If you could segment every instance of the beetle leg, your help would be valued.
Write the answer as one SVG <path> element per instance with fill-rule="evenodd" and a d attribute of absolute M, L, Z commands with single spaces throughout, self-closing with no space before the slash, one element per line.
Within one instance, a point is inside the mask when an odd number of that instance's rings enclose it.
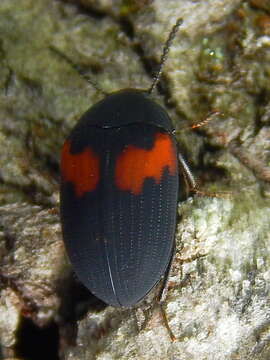
<path fill-rule="evenodd" d="M 174 239 L 174 242 L 171 257 L 166 271 L 162 280 L 162 285 L 157 298 L 159 304 L 161 304 L 165 301 L 168 290 L 168 282 L 169 276 L 172 266 L 172 264 L 176 254 L 176 242 Z"/>
<path fill-rule="evenodd" d="M 227 191 L 221 192 L 208 192 L 203 190 L 203 191 L 198 188 L 198 185 L 187 164 L 186 162 L 180 153 L 178 155 L 178 159 L 180 164 L 181 170 L 180 170 L 183 176 L 186 186 L 188 190 L 188 194 L 190 192 L 200 196 L 214 197 L 223 198 L 231 198 L 231 192 L 225 192 Z"/>
<path fill-rule="evenodd" d="M 173 261 L 175 257 L 176 251 L 176 242 L 174 239 L 174 243 L 170 260 L 166 271 L 162 281 L 162 285 L 157 298 L 164 325 L 166 328 L 170 337 L 171 341 L 175 341 L 177 339 L 176 338 L 171 329 L 169 325 L 167 317 L 166 312 L 163 307 L 163 304 L 166 298 L 166 297 L 168 290 L 168 283 L 169 275 L 171 271 Z"/>
<path fill-rule="evenodd" d="M 178 154 L 178 158 L 180 165 L 181 169 L 180 170 L 183 175 L 185 182 L 190 193 L 191 192 L 196 191 L 197 187 L 197 185 L 196 181 L 191 172 L 186 162 L 180 153 Z"/>

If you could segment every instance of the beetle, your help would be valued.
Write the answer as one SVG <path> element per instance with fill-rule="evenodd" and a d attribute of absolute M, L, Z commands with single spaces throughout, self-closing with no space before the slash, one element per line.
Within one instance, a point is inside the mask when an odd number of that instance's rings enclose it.
<path fill-rule="evenodd" d="M 158 82 L 172 42 L 183 20 L 179 18 L 171 31 L 164 46 L 159 68 L 148 90 L 126 89 L 110 94 L 104 94 L 105 98 L 90 108 L 80 119 L 64 143 L 61 158 L 60 210 L 63 236 L 68 255 L 79 280 L 97 297 L 109 305 L 116 307 L 131 307 L 141 301 L 169 271 L 175 247 L 176 212 L 179 183 L 178 159 L 186 181 L 195 189 L 195 182 L 184 160 L 178 152 L 171 120 L 165 110 L 150 97 Z M 90 83 L 97 88 L 96 84 Z"/>

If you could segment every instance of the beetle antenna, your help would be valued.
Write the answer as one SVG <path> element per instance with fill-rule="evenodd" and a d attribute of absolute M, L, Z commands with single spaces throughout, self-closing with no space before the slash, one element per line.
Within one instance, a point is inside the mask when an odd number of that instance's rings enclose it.
<path fill-rule="evenodd" d="M 54 47 L 50 45 L 49 49 L 55 53 L 63 59 L 68 63 L 69 63 L 74 70 L 79 74 L 81 78 L 85 80 L 95 89 L 100 93 L 105 96 L 109 95 L 101 88 L 99 86 L 94 80 L 84 73 L 84 71 L 68 57 L 63 53 Z"/>
<path fill-rule="evenodd" d="M 171 47 L 173 41 L 179 29 L 179 28 L 183 22 L 183 18 L 178 18 L 175 24 L 171 30 L 166 42 L 165 43 L 160 61 L 159 66 L 159 68 L 154 76 L 153 81 L 148 91 L 149 94 L 151 94 L 159 81 L 163 70 L 164 65 L 168 57 L 168 54 Z"/>

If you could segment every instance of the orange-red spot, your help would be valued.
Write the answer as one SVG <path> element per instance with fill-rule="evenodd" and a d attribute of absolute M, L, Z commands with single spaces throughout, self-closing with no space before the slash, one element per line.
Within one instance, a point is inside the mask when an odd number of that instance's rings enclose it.
<path fill-rule="evenodd" d="M 98 156 L 89 148 L 91 147 L 86 147 L 81 153 L 73 154 L 69 151 L 71 146 L 69 141 L 66 141 L 63 146 L 61 160 L 61 171 L 64 181 L 73 183 L 76 195 L 80 197 L 85 194 L 84 193 L 95 190 L 100 178 L 100 164 Z"/>
<path fill-rule="evenodd" d="M 133 145 L 129 145 L 120 155 L 117 160 L 116 165 L 115 179 L 117 187 L 122 190 L 130 191 L 137 196 L 142 190 L 143 184 L 146 178 L 152 177 L 158 185 L 160 182 L 165 168 L 168 168 L 170 174 L 175 176 L 177 164 L 176 151 L 173 142 L 168 134 L 158 133 L 156 135 L 154 144 L 152 149 L 148 150 L 139 148 Z"/>

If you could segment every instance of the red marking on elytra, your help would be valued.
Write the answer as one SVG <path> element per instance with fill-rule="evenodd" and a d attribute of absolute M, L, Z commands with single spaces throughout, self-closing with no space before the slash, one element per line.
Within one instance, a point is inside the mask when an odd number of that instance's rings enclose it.
<path fill-rule="evenodd" d="M 116 185 L 119 189 L 132 192 L 133 194 L 138 195 L 142 190 L 144 182 L 146 178 L 153 178 L 157 184 L 160 183 L 165 168 L 168 168 L 170 175 L 176 175 L 177 162 L 176 151 L 172 140 L 168 134 L 161 133 L 157 133 L 155 137 L 155 141 L 152 149 L 148 150 L 142 149 L 133 145 L 128 145 L 119 156 L 116 161 L 115 178 Z"/>
<path fill-rule="evenodd" d="M 99 157 L 95 153 L 90 147 L 86 147 L 81 153 L 73 154 L 69 151 L 71 146 L 70 141 L 66 141 L 63 146 L 61 158 L 61 172 L 63 179 L 67 182 L 71 182 L 74 186 L 75 192 L 78 197 L 82 196 L 87 192 L 95 190 L 99 181 L 100 177 L 100 164 Z"/>

